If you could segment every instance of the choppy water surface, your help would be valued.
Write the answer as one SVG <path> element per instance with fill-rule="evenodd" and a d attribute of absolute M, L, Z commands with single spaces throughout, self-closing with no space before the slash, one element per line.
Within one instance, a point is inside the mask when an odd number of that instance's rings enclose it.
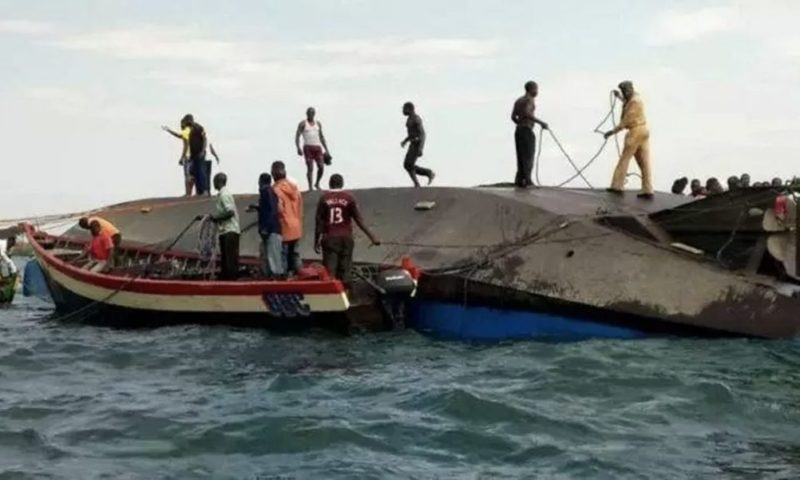
<path fill-rule="evenodd" d="M 217 479 L 326 478 L 800 478 L 800 346 L 793 342 L 680 340 L 598 341 L 568 344 L 516 343 L 489 346 L 435 341 L 411 332 L 344 338 L 321 334 L 288 338 L 252 330 L 188 327 L 133 331 L 60 324 L 37 319 L 48 314 L 49 305 L 19 298 L 11 309 L 0 311 L 0 479 L 33 478 L 108 479 L 212 478 Z"/>

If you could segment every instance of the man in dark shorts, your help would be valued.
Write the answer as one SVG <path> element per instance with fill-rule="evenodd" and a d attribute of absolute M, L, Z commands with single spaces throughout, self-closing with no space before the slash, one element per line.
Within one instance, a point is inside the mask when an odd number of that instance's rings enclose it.
<path fill-rule="evenodd" d="M 315 119 L 316 112 L 313 107 L 309 107 L 306 112 L 306 119 L 300 122 L 296 131 L 295 142 L 297 150 L 297 154 L 305 158 L 307 169 L 307 179 L 309 187 L 309 192 L 312 188 L 321 189 L 320 184 L 324 173 L 325 157 L 330 158 L 330 154 L 323 131 L 321 123 Z M 315 163 L 317 167 L 316 182 L 312 185 L 313 172 Z M 303 145 L 301 149 L 300 141 L 301 137 L 303 140 Z"/>
<path fill-rule="evenodd" d="M 363 222 L 355 198 L 348 192 L 342 191 L 344 184 L 343 177 L 338 174 L 333 174 L 329 181 L 330 190 L 324 193 L 320 198 L 316 213 L 315 244 L 315 252 L 322 253 L 324 266 L 331 275 L 340 280 L 347 286 L 350 282 L 350 275 L 354 245 L 352 226 L 353 221 L 368 236 L 373 245 L 380 245 L 379 241 Z"/>
<path fill-rule="evenodd" d="M 422 157 L 426 139 L 426 135 L 421 118 L 415 111 L 415 107 L 412 102 L 408 102 L 403 105 L 402 113 L 408 118 L 406 124 L 407 132 L 407 136 L 401 143 L 402 148 L 408 147 L 404 162 L 404 167 L 410 176 L 415 187 L 421 187 L 417 177 L 419 175 L 427 177 L 429 186 L 433 181 L 436 174 L 432 170 L 416 165 L 417 160 Z"/>
<path fill-rule="evenodd" d="M 547 123 L 535 117 L 535 99 L 538 94 L 538 85 L 532 81 L 525 83 L 525 95 L 519 98 L 514 104 L 511 116 L 512 121 L 516 124 L 515 137 L 515 144 L 517 160 L 517 171 L 514 184 L 520 188 L 527 188 L 533 185 L 531 174 L 533 169 L 536 146 L 536 140 L 533 128 L 537 123 L 545 130 L 549 128 Z"/>

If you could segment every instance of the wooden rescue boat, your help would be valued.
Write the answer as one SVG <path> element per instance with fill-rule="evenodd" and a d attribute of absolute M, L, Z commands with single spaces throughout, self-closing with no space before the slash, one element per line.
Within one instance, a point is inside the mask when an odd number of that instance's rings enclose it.
<path fill-rule="evenodd" d="M 361 279 L 348 291 L 340 281 L 330 277 L 322 266 L 308 263 L 299 277 L 286 280 L 259 279 L 257 258 L 242 257 L 240 278 L 234 281 L 216 281 L 215 262 L 192 253 L 126 245 L 116 248 L 114 267 L 96 273 L 80 258 L 87 245 L 87 239 L 51 235 L 37 231 L 30 225 L 23 225 L 23 229 L 41 266 L 56 308 L 58 318 L 117 326 L 149 326 L 180 323 L 215 323 L 294 330 L 315 327 L 350 330 L 354 327 L 373 329 L 390 328 L 398 322 L 395 313 L 405 311 L 402 307 L 387 302 L 404 302 L 413 292 L 416 282 L 407 269 L 375 269 L 372 279 L 361 275 Z M 387 286 L 386 279 L 394 283 Z"/>

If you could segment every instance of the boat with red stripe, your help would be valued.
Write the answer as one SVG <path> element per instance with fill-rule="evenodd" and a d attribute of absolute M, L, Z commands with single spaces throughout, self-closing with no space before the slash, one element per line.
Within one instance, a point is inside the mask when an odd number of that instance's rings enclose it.
<path fill-rule="evenodd" d="M 361 274 L 348 291 L 340 281 L 333 278 L 319 265 L 307 263 L 298 277 L 286 280 L 259 279 L 257 258 L 243 257 L 240 262 L 242 277 L 235 281 L 217 281 L 214 261 L 190 252 L 166 251 L 144 246 L 120 245 L 115 254 L 114 268 L 99 273 L 90 270 L 80 257 L 87 244 L 86 238 L 50 235 L 25 224 L 22 228 L 45 275 L 59 318 L 118 326 L 145 326 L 181 323 L 216 323 L 292 330 L 319 327 L 340 330 L 389 328 L 398 322 L 398 312 L 404 312 L 404 302 L 414 293 L 416 281 L 408 269 L 374 266 L 368 275 Z"/>

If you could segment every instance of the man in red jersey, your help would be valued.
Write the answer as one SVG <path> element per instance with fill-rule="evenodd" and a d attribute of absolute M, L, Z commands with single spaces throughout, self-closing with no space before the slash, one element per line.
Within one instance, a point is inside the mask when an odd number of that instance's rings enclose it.
<path fill-rule="evenodd" d="M 352 223 L 355 222 L 358 226 L 369 238 L 374 246 L 381 243 L 363 222 L 355 198 L 348 192 L 342 191 L 344 184 L 343 176 L 335 174 L 330 177 L 329 183 L 330 191 L 324 193 L 320 198 L 316 211 L 315 252 L 322 253 L 324 266 L 331 275 L 340 280 L 347 286 L 350 281 L 350 274 L 354 245 Z"/>

